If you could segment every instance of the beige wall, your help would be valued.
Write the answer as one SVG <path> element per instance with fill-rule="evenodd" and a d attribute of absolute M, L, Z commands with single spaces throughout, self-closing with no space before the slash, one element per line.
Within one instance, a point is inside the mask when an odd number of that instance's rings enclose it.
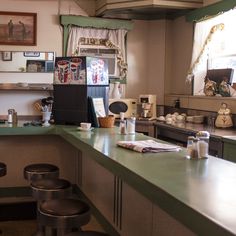
<path fill-rule="evenodd" d="M 156 94 L 157 98 L 158 104 L 163 104 L 164 100 L 164 83 L 165 47 L 165 36 L 166 20 L 160 20 L 158 21 L 135 21 L 133 30 L 128 33 L 127 48 L 128 69 L 128 73 L 126 93 L 126 97 L 138 98 L 139 94 Z"/>
<path fill-rule="evenodd" d="M 18 46 L 0 45 L 0 50 L 9 51 L 7 50 L 20 51 L 55 51 L 57 56 L 62 56 L 62 28 L 59 23 L 59 14 L 68 14 L 87 15 L 86 11 L 80 8 L 73 0 L 62 0 L 59 6 L 59 1 L 53 0 L 44 0 L 46 1 L 38 0 L 1 0 L 1 11 L 24 12 L 32 12 L 37 13 L 37 46 Z M 18 115 L 39 115 L 40 113 L 34 109 L 32 103 L 45 96 L 49 96 L 50 94 L 46 92 L 29 92 L 31 91 L 24 92 L 10 91 L 0 91 L 0 99 L 1 103 L 0 110 L 0 115 L 6 115 L 9 108 L 14 108 L 18 113 Z M 0 83 L 15 83 L 19 82 L 44 83 L 53 83 L 53 74 L 45 73 L 26 73 L 22 74 L 14 73 L 0 73 Z M 90 9 L 88 12 L 93 14 L 94 8 L 93 0 L 79 0 L 84 9 Z"/>
<path fill-rule="evenodd" d="M 25 166 L 30 164 L 43 162 L 53 164 L 59 167 L 60 171 L 60 177 L 68 180 L 73 184 L 77 182 L 77 176 L 76 171 L 78 174 L 78 150 L 58 136 L 43 135 L 27 136 L 0 136 L 0 145 L 1 161 L 7 165 L 7 176 L 1 177 L 0 182 L 0 187 L 10 187 L 29 186 L 29 183 L 24 179 L 23 175 L 23 171 Z"/>
<path fill-rule="evenodd" d="M 193 32 L 193 24 L 186 22 L 184 17 L 180 17 L 173 21 L 169 21 L 167 25 L 167 30 L 166 51 L 167 56 L 166 65 L 165 89 L 165 94 L 190 94 L 191 90 L 190 86 L 185 83 L 185 79 L 190 65 L 191 59 L 192 50 Z"/>
<path fill-rule="evenodd" d="M 135 21 L 133 30 L 128 33 L 127 42 L 127 49 L 128 71 L 127 82 L 126 93 L 126 97 L 137 98 L 140 93 L 148 93 L 148 86 L 147 82 L 148 80 L 148 76 L 146 71 L 147 67 L 148 54 L 147 50 L 148 36 L 148 21 Z"/>

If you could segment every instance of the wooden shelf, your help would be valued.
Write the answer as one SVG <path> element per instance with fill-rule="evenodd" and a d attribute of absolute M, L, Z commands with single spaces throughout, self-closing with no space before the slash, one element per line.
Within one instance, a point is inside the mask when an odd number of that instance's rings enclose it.
<path fill-rule="evenodd" d="M 0 83 L 0 90 L 15 90 L 20 91 L 18 90 L 27 91 L 51 91 L 53 90 L 53 86 L 52 84 L 48 84 L 44 83 L 45 84 L 35 83 L 4 83 Z"/>

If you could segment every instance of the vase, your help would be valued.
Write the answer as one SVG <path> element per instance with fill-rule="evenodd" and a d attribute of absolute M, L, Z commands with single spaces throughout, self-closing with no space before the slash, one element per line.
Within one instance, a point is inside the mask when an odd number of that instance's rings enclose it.
<path fill-rule="evenodd" d="M 120 99 L 121 98 L 121 94 L 119 89 L 120 83 L 121 82 L 114 82 L 113 87 L 111 94 L 111 98 L 116 99 Z"/>

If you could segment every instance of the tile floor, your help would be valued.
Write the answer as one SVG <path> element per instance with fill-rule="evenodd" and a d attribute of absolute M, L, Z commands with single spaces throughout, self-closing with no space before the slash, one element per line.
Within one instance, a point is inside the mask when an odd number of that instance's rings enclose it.
<path fill-rule="evenodd" d="M 36 220 L 24 220 L 22 221 L 4 221 L 0 222 L 0 231 L 1 229 L 2 233 L 0 233 L 0 236 L 30 236 L 34 233 L 36 232 L 37 227 Z M 96 220 L 93 216 L 90 221 L 87 225 L 82 227 L 83 230 L 93 230 L 101 232 L 104 232 L 103 228 L 101 226 Z"/>

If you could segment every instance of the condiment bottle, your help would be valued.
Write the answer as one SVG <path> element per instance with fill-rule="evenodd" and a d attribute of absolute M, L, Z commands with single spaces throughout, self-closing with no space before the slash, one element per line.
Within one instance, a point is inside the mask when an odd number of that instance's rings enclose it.
<path fill-rule="evenodd" d="M 198 147 L 198 152 L 199 158 L 207 158 L 209 149 L 209 132 L 205 131 L 199 131 L 196 135 L 197 138 L 199 138 Z"/>
<path fill-rule="evenodd" d="M 127 120 L 127 133 L 130 134 L 135 134 L 135 129 L 136 117 L 133 116 Z"/>
<path fill-rule="evenodd" d="M 193 145 L 195 137 L 193 136 L 189 136 L 187 142 L 186 159 L 187 157 L 188 159 L 192 158 L 193 152 Z"/>
<path fill-rule="evenodd" d="M 198 143 L 199 139 L 198 138 L 194 138 L 193 141 L 193 146 L 190 158 L 197 159 L 199 155 L 198 154 Z"/>
<path fill-rule="evenodd" d="M 15 126 L 18 122 L 17 112 L 14 111 L 13 114 L 13 123 Z"/>
<path fill-rule="evenodd" d="M 124 118 L 124 113 L 122 112 L 120 112 L 120 127 L 119 125 L 120 134 L 126 134 L 127 133 L 126 130 L 126 120 Z"/>

